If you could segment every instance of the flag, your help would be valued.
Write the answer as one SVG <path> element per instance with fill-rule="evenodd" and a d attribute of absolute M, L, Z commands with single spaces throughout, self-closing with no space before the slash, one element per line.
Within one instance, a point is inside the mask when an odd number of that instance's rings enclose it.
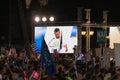
<path fill-rule="evenodd" d="M 38 71 L 34 70 L 31 75 L 31 77 L 35 80 L 39 80 L 39 75 Z"/>
<path fill-rule="evenodd" d="M 39 53 L 38 49 L 37 48 L 37 44 L 36 43 L 32 43 L 31 46 L 33 52 L 35 53 Z"/>
<path fill-rule="evenodd" d="M 28 63 L 27 65 L 28 59 L 26 50 L 23 50 L 23 60 L 24 68 L 27 69 L 28 69 Z"/>
<path fill-rule="evenodd" d="M 97 43 L 100 44 L 104 44 L 105 42 L 106 35 L 106 31 L 104 30 L 98 30 L 97 33 Z"/>
<path fill-rule="evenodd" d="M 41 53 L 41 58 L 40 56 L 41 63 L 41 67 L 46 69 L 46 75 L 51 76 L 55 75 L 56 73 L 56 69 L 55 62 L 54 62 L 52 57 L 50 53 L 47 45 L 44 38 L 43 38 L 42 42 Z"/>

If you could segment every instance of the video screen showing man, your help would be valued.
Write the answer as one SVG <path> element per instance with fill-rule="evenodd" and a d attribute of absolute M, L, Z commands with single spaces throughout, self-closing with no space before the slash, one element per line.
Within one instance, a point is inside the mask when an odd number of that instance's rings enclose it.
<path fill-rule="evenodd" d="M 34 41 L 38 50 L 37 51 L 37 52 L 41 52 L 41 48 L 43 36 L 44 35 L 45 40 L 51 54 L 52 53 L 56 53 L 54 52 L 63 53 L 74 53 L 73 49 L 75 44 L 76 46 L 78 41 L 77 30 L 77 26 L 35 26 L 34 31 Z"/>
<path fill-rule="evenodd" d="M 50 49 L 51 53 L 53 53 L 57 51 L 59 53 L 61 53 L 64 49 L 64 52 L 67 52 L 68 50 L 67 44 L 63 43 L 62 34 L 62 30 L 61 32 L 59 28 L 55 28 L 54 31 L 54 36 L 56 37 L 52 38 L 53 39 L 49 41 L 48 45 Z"/>

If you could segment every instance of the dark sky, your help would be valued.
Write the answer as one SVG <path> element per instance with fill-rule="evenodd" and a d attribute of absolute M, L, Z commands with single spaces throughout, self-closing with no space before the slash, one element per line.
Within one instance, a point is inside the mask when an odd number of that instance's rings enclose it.
<path fill-rule="evenodd" d="M 65 15 L 66 16 L 68 17 L 66 17 L 65 18 L 69 17 L 68 18 L 71 20 L 70 17 L 72 18 L 71 15 L 73 16 L 73 14 L 76 18 L 77 11 L 77 7 L 91 8 L 92 9 L 91 14 L 95 14 L 94 15 L 90 15 L 93 17 L 98 15 L 100 16 L 102 15 L 102 11 L 105 10 L 109 10 L 108 16 L 108 20 L 111 21 L 120 21 L 120 14 L 119 3 L 118 1 L 120 0 L 48 0 L 48 4 L 46 6 L 42 7 L 42 10 L 46 12 L 47 14 L 49 10 L 50 11 L 52 12 L 48 14 L 53 14 L 58 15 L 55 17 L 60 17 L 64 19 L 64 18 Z M 9 8 L 8 4 L 8 0 L 1 0 L 0 5 L 0 18 L 2 22 L 0 22 L 0 24 L 6 24 L 7 21 L 8 23 Z M 38 7 L 38 3 L 33 4 L 36 5 L 33 7 L 37 6 L 37 8 L 41 9 L 41 7 Z M 15 0 L 10 0 L 13 1 Z M 36 1 L 38 0 L 33 0 Z M 76 19 L 73 19 L 73 21 L 74 20 Z M 15 5 L 14 3 L 13 5 Z"/>
<path fill-rule="evenodd" d="M 118 1 L 120 0 L 48 0 L 48 4 L 45 6 L 40 7 L 42 6 L 40 6 L 37 0 L 32 0 L 33 3 L 31 3 L 30 10 L 35 10 L 39 11 L 39 13 L 46 15 L 54 15 L 56 19 L 54 20 L 59 21 L 76 21 L 77 19 L 77 8 L 79 7 L 83 7 L 83 9 L 88 8 L 92 9 L 91 10 L 91 22 L 101 22 L 102 20 L 102 12 L 103 10 L 107 10 L 109 11 L 108 16 L 108 22 L 120 22 L 120 14 L 119 3 Z M 15 1 L 18 1 L 16 0 L 1 0 L 0 5 L 0 28 L 1 26 L 0 33 L 0 43 L 4 36 L 6 40 L 7 38 L 8 40 L 9 32 L 9 1 L 13 2 L 12 3 L 12 7 L 17 7 L 17 5 Z M 12 31 L 14 31 L 16 30 L 17 33 L 17 29 L 20 31 L 20 28 L 17 28 L 18 24 L 19 22 L 16 21 L 20 21 L 15 18 L 15 21 L 13 17 L 12 18 L 12 19 L 10 19 L 16 22 L 16 24 L 14 23 L 16 25 L 13 25 L 14 27 Z M 19 17 L 18 15 L 17 8 L 15 8 L 15 10 L 11 12 L 15 13 L 11 15 L 14 16 L 14 15 L 18 17 Z M 83 16 L 83 19 L 85 19 L 85 16 Z M 16 34 L 13 33 L 15 37 Z M 84 9 L 83 12 L 84 13 L 85 13 Z M 19 36 L 22 34 L 18 34 Z M 15 39 L 17 37 L 16 35 Z"/>
<path fill-rule="evenodd" d="M 103 10 L 107 10 L 109 11 L 108 16 L 108 21 L 120 21 L 120 15 L 119 15 L 120 13 L 119 4 L 118 0 L 48 0 L 48 4 L 46 6 L 42 7 L 42 11 L 40 12 L 47 11 L 45 12 L 51 14 L 49 13 L 51 10 L 51 13 L 55 14 L 58 20 L 59 18 L 61 19 L 62 17 L 62 20 L 72 20 L 72 21 L 76 20 L 77 14 L 77 7 L 83 7 L 84 9 L 86 8 L 90 8 L 91 10 L 91 17 L 93 20 L 94 22 L 94 20 L 98 21 L 100 21 L 95 19 L 98 18 L 102 17 L 102 12 Z M 34 4 L 34 6 L 38 7 L 37 4 Z M 34 0 L 35 3 L 36 0 Z M 41 7 L 38 8 L 41 9 Z"/>
<path fill-rule="evenodd" d="M 0 3 L 0 42 L 3 35 L 6 36 L 8 35 L 4 33 L 8 32 L 8 28 L 7 30 L 9 21 L 8 19 L 9 19 L 8 13 L 9 15 L 8 6 L 8 2 L 7 4 L 8 0 L 2 0 Z"/>

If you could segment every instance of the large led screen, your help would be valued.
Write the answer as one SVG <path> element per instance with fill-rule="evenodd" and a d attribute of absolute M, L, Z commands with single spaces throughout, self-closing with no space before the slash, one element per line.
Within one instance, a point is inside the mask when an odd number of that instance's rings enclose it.
<path fill-rule="evenodd" d="M 50 53 L 53 53 L 57 51 L 59 53 L 73 53 L 73 49 L 76 44 L 77 46 L 77 36 L 78 38 L 77 34 L 78 34 L 77 26 L 35 26 L 34 29 L 34 42 L 36 43 L 37 51 L 37 52 L 41 52 L 41 48 L 43 35 L 44 35 L 45 40 L 48 46 Z"/>

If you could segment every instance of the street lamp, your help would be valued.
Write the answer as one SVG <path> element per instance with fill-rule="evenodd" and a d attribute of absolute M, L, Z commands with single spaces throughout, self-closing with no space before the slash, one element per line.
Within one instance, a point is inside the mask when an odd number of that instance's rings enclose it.
<path fill-rule="evenodd" d="M 106 38 L 107 39 L 109 39 L 111 37 L 107 35 Z"/>
<path fill-rule="evenodd" d="M 90 34 L 91 37 L 94 33 L 94 31 L 90 31 L 89 35 Z"/>
<path fill-rule="evenodd" d="M 86 35 L 86 31 L 82 31 L 81 33 L 83 36 Z"/>
<path fill-rule="evenodd" d="M 84 37 L 86 35 L 87 37 L 86 31 L 82 31 L 81 33 Z M 89 32 L 90 36 L 94 35 L 94 31 L 91 31 Z"/>

